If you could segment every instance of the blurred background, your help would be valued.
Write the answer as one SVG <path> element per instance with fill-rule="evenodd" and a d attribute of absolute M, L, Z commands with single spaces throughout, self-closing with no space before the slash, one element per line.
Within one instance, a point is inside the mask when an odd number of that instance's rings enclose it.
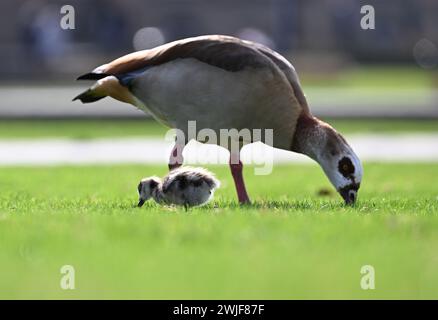
<path fill-rule="evenodd" d="M 7 0 L 0 3 L 0 137 L 57 136 L 81 136 L 94 135 L 101 130 L 115 130 L 114 135 L 130 133 L 141 136 L 147 115 L 130 106 L 106 98 L 90 106 L 71 102 L 72 98 L 91 83 L 75 82 L 76 77 L 100 65 L 129 52 L 150 48 L 176 39 L 206 34 L 227 34 L 263 43 L 278 51 L 290 60 L 297 70 L 313 111 L 316 115 L 335 123 L 345 130 L 374 131 L 400 130 L 437 131 L 438 105 L 438 0 L 398 0 L 388 1 L 366 0 L 247 0 L 243 1 L 219 0 L 146 0 L 72 0 L 68 2 L 43 0 Z M 67 3 L 75 9 L 75 30 L 64 30 L 59 26 L 62 18 L 61 7 Z M 363 16 L 360 9 L 364 5 L 372 5 L 375 10 L 375 29 L 362 30 L 360 22 Z M 153 132 L 159 132 L 161 127 L 151 124 Z M 76 120 L 78 130 L 71 123 Z"/>

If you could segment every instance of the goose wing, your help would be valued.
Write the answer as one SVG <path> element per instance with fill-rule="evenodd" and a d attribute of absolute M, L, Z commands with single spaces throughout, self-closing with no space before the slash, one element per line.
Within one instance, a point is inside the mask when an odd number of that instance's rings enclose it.
<path fill-rule="evenodd" d="M 178 59 L 196 59 L 203 62 L 231 72 L 236 72 L 248 68 L 257 68 L 272 67 L 272 61 L 258 50 L 250 45 L 246 42 L 237 38 L 226 36 L 215 35 L 213 36 L 203 36 L 175 41 L 152 49 L 135 52 L 121 57 L 107 64 L 101 66 L 89 73 L 78 78 L 79 79 L 97 80 L 107 76 L 113 75 L 125 82 L 126 76 L 132 73 L 141 72 L 150 67 L 160 65 Z"/>
<path fill-rule="evenodd" d="M 310 113 L 307 101 L 301 86 L 298 75 L 295 69 L 291 63 L 285 58 L 281 55 L 275 51 L 261 44 L 247 41 L 244 41 L 255 48 L 260 52 L 269 58 L 272 62 L 276 64 L 279 69 L 283 72 L 293 89 L 296 97 L 299 103 L 305 112 Z"/>
<path fill-rule="evenodd" d="M 123 87 L 129 87 L 131 80 L 151 67 L 161 65 L 177 59 L 194 59 L 231 72 L 237 72 L 247 68 L 273 68 L 278 69 L 284 74 L 290 85 L 298 102 L 304 111 L 310 112 L 295 69 L 283 56 L 263 45 L 229 36 L 217 35 L 209 35 L 175 41 L 152 49 L 135 52 L 121 57 L 113 61 L 103 65 L 77 79 L 82 80 L 98 80 L 114 75 L 122 86 L 118 86 L 112 81 L 107 81 L 108 85 L 111 84 L 111 90 L 106 90 L 96 98 L 96 94 L 90 95 L 96 91 L 84 93 L 86 97 L 75 97 L 85 101 L 91 95 L 90 101 L 94 101 L 106 95 L 110 95 L 121 101 L 132 103 L 132 99 Z"/>

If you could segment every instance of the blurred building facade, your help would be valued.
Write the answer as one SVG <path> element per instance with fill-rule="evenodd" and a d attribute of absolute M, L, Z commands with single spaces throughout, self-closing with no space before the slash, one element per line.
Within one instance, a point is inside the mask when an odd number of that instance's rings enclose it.
<path fill-rule="evenodd" d="M 390 1 L 368 0 L 246 0 L 242 1 L 222 0 L 92 0 L 53 1 L 49 0 L 7 0 L 0 3 L 0 80 L 29 79 L 69 79 L 74 75 L 120 55 L 135 50 L 144 49 L 180 38 L 205 34 L 229 34 L 264 43 L 276 49 L 287 56 L 294 56 L 315 60 L 315 56 L 322 60 L 364 63 L 412 63 L 420 40 L 420 55 L 434 54 L 438 40 L 438 0 L 394 0 Z M 361 16 L 360 7 L 367 4 L 375 6 L 376 30 L 362 30 L 360 26 Z M 65 3 L 75 7 L 75 30 L 63 30 L 60 26 L 61 15 L 60 9 Z"/>

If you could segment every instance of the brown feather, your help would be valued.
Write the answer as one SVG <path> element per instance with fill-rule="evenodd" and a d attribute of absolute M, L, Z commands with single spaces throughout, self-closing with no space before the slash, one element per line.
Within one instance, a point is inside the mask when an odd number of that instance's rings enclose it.
<path fill-rule="evenodd" d="M 148 50 L 140 51 L 126 55 L 115 60 L 102 67 L 101 72 L 113 75 L 118 75 L 138 70 L 146 67 L 160 65 L 178 59 L 196 59 L 200 61 L 228 71 L 234 72 L 242 70 L 246 68 L 262 68 L 270 65 L 271 60 L 238 38 L 224 36 L 207 36 L 203 37 L 191 38 L 177 41 Z"/>

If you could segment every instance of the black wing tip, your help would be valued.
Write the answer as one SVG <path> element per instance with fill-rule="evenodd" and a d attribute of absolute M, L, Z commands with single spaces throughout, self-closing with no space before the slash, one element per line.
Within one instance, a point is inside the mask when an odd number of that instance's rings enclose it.
<path fill-rule="evenodd" d="M 79 100 L 83 103 L 89 103 L 97 101 L 105 97 L 105 96 L 94 95 L 96 94 L 91 90 L 90 89 L 86 91 L 73 98 L 72 101 Z"/>
<path fill-rule="evenodd" d="M 80 76 L 75 80 L 99 80 L 108 76 L 110 75 L 103 73 L 96 73 L 90 72 L 92 73 L 88 73 Z"/>

